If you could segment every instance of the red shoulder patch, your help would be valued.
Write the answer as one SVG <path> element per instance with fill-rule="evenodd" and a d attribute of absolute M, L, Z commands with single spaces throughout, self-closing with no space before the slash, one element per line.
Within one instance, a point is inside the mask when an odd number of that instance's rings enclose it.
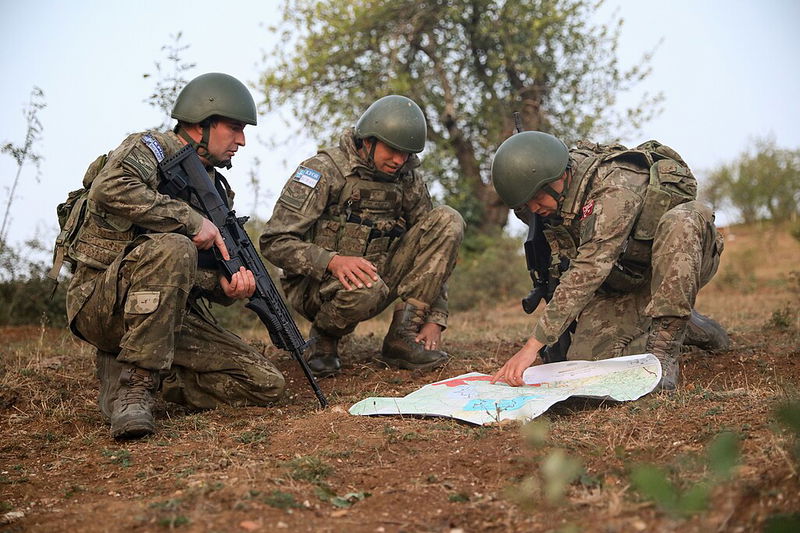
<path fill-rule="evenodd" d="M 585 219 L 593 213 L 594 204 L 594 200 L 590 200 L 589 202 L 582 207 L 582 213 L 581 220 Z"/>

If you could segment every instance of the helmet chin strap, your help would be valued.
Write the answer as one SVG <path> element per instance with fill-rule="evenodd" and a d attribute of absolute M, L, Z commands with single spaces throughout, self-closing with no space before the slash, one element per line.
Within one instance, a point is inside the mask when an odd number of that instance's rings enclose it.
<path fill-rule="evenodd" d="M 178 127 L 176 133 L 188 144 L 194 148 L 198 155 L 208 161 L 214 167 L 230 169 L 232 164 L 230 159 L 224 160 L 218 159 L 209 152 L 208 148 L 208 144 L 210 137 L 211 124 L 206 124 L 202 126 L 202 137 L 200 141 L 195 141 L 183 127 Z"/>
<path fill-rule="evenodd" d="M 561 178 L 564 180 L 562 188 L 560 192 L 556 191 L 549 183 L 543 185 L 540 190 L 548 195 L 556 201 L 557 207 L 557 211 L 561 211 L 568 187 L 571 181 L 572 175 L 572 165 L 570 160 Z"/>

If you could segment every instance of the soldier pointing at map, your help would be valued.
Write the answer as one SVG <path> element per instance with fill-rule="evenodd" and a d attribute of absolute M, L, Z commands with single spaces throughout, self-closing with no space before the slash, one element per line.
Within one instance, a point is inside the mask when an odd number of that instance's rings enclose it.
<path fill-rule="evenodd" d="M 492 378 L 521 386 L 523 371 L 536 360 L 542 347 L 554 345 L 576 319 L 578 323 L 566 358 L 571 359 L 594 359 L 649 352 L 659 358 L 663 373 L 660 388 L 676 389 L 679 379 L 679 354 L 687 332 L 710 348 L 726 347 L 728 336 L 718 323 L 693 312 L 696 296 L 717 270 L 724 242 L 715 227 L 713 211 L 696 200 L 696 181 L 689 169 L 677 152 L 653 140 L 630 150 L 620 145 L 607 146 L 581 141 L 575 149 L 569 151 L 562 141 L 546 133 L 532 131 L 515 134 L 498 148 L 492 166 L 492 180 L 499 195 L 524 222 L 535 215 L 544 219 L 544 233 L 552 254 L 551 274 L 561 279 L 527 343 Z"/>

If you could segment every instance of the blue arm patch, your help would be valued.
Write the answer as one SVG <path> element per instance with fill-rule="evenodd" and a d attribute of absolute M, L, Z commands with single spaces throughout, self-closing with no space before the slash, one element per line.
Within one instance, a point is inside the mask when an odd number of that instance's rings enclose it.
<path fill-rule="evenodd" d="M 293 177 L 293 181 L 294 180 L 312 188 L 316 187 L 319 181 L 321 176 L 320 172 L 303 166 L 299 166 L 296 172 Z"/>

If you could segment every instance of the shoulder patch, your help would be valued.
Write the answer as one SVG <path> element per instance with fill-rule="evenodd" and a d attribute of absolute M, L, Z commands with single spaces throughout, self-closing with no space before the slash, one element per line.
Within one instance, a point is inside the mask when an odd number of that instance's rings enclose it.
<path fill-rule="evenodd" d="M 593 212 L 594 206 L 594 200 L 592 199 L 582 207 L 582 213 L 581 220 L 585 219 L 590 216 Z"/>
<path fill-rule="evenodd" d="M 284 205 L 290 209 L 297 212 L 301 211 L 317 186 L 322 176 L 321 172 L 301 165 L 296 171 L 286 184 L 278 200 L 278 202 Z"/>
<path fill-rule="evenodd" d="M 155 137 L 149 134 L 145 134 L 141 139 L 143 143 L 147 146 L 156 158 L 159 163 L 165 158 L 165 153 L 162 147 Z"/>
<path fill-rule="evenodd" d="M 127 165 L 135 171 L 142 179 L 147 180 L 156 170 L 156 163 L 153 159 L 153 154 L 139 145 L 133 147 L 123 160 L 123 164 Z"/>
<path fill-rule="evenodd" d="M 318 183 L 321 176 L 321 172 L 302 166 L 299 166 L 292 179 L 309 187 L 314 188 Z"/>

